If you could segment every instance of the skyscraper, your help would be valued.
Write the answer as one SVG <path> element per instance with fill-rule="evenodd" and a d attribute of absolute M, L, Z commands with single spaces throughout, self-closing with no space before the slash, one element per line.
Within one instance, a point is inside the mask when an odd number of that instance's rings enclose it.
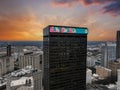
<path fill-rule="evenodd" d="M 60 26 L 48 25 L 44 30 L 44 41 L 43 45 L 44 55 L 44 62 L 43 60 L 44 66 L 44 73 L 43 77 L 44 83 L 44 90 L 86 90 L 86 62 L 87 44 L 87 39 L 88 29 L 86 28 L 74 27 L 64 26 Z"/>
<path fill-rule="evenodd" d="M 116 43 L 107 43 L 107 57 L 108 61 L 112 61 L 116 60 Z"/>
<path fill-rule="evenodd" d="M 117 31 L 117 37 L 116 44 L 117 44 L 116 47 L 117 45 L 116 50 L 116 59 L 120 58 L 120 31 Z"/>
<path fill-rule="evenodd" d="M 9 56 L 10 58 L 11 54 L 11 45 L 8 44 L 7 47 L 7 56 Z"/>
<path fill-rule="evenodd" d="M 109 61 L 113 61 L 116 60 L 116 44 L 112 42 L 104 42 L 106 43 L 102 44 L 101 51 L 102 56 L 101 65 L 104 67 L 108 68 L 108 65 Z"/>

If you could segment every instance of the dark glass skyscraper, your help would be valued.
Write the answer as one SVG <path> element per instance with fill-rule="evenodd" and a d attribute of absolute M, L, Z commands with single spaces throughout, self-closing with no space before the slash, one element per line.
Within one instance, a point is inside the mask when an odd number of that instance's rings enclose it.
<path fill-rule="evenodd" d="M 120 58 L 120 31 L 117 31 L 117 35 L 116 46 L 116 59 Z"/>
<path fill-rule="evenodd" d="M 56 26 L 50 25 L 44 29 L 44 41 L 43 45 L 44 55 L 44 73 L 43 77 L 44 83 L 44 90 L 86 90 L 86 62 L 87 44 L 87 39 L 88 29 L 86 28 L 75 27 L 61 26 Z"/>

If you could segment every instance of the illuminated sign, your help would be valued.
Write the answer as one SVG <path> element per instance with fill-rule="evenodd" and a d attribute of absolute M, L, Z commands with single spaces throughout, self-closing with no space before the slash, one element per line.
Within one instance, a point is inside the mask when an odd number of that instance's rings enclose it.
<path fill-rule="evenodd" d="M 66 27 L 52 26 L 50 28 L 50 32 L 52 33 L 56 32 L 57 33 L 73 33 L 84 34 L 88 34 L 88 29 L 86 28 L 81 28 L 75 27 L 77 28 Z"/>

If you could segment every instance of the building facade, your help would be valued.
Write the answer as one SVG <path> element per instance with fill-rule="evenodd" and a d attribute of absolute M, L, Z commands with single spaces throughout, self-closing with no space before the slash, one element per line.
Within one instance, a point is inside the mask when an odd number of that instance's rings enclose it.
<path fill-rule="evenodd" d="M 110 61 L 109 64 L 109 70 L 110 68 L 112 70 L 111 75 L 113 79 L 114 77 L 116 81 L 117 79 L 117 69 L 120 69 L 120 62 L 118 61 Z"/>
<path fill-rule="evenodd" d="M 101 66 L 106 67 L 107 69 L 108 65 L 107 52 L 107 43 L 105 42 L 106 43 L 102 43 L 101 48 L 101 55 L 102 53 L 101 58 Z"/>
<path fill-rule="evenodd" d="M 102 44 L 101 51 L 102 56 L 101 60 L 102 58 L 101 62 L 102 61 L 101 65 L 104 67 L 108 68 L 108 65 L 109 61 L 113 61 L 116 60 L 116 44 L 112 42 L 104 42 L 106 43 Z"/>
<path fill-rule="evenodd" d="M 108 62 L 111 61 L 117 60 L 116 59 L 116 43 L 107 43 L 107 56 Z"/>
<path fill-rule="evenodd" d="M 96 75 L 97 73 L 100 77 L 101 78 L 105 78 L 103 79 L 107 78 L 110 78 L 111 76 L 111 71 L 113 71 L 109 69 L 101 66 L 96 66 Z"/>
<path fill-rule="evenodd" d="M 42 70 L 42 64 L 43 56 L 43 52 L 37 53 L 36 53 L 30 52 L 32 53 L 27 53 L 23 55 L 18 56 L 18 58 L 19 68 L 23 68 L 27 66 L 31 66 L 30 65 L 34 67 L 35 68 Z"/>
<path fill-rule="evenodd" d="M 44 83 L 44 90 L 86 90 L 86 63 L 87 45 L 87 36 L 88 32 L 87 28 L 72 27 L 64 26 L 56 26 L 50 25 L 44 29 L 44 42 L 43 46 L 44 56 L 44 73 L 43 77 Z"/>
<path fill-rule="evenodd" d="M 13 71 L 14 69 L 14 60 L 12 56 L 10 57 L 9 57 L 5 55 L 1 56 L 0 57 L 0 76 L 4 75 L 5 74 Z"/>
<path fill-rule="evenodd" d="M 94 67 L 96 64 L 97 59 L 93 56 L 87 56 L 87 67 Z"/>
<path fill-rule="evenodd" d="M 88 69 L 87 69 L 86 73 L 87 71 L 86 76 L 86 84 L 91 84 L 92 82 L 92 70 Z"/>
<path fill-rule="evenodd" d="M 116 59 L 120 58 L 120 31 L 117 31 L 116 44 L 117 44 L 116 47 Z"/>
<path fill-rule="evenodd" d="M 7 45 L 6 49 L 6 53 L 4 54 L 0 54 L 0 76 L 4 75 L 4 74 L 12 72 L 14 69 L 14 59 L 11 55 L 11 45 Z"/>

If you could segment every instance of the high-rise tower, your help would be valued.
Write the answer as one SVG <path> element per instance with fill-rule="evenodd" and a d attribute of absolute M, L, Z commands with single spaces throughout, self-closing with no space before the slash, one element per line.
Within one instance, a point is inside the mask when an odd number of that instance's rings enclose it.
<path fill-rule="evenodd" d="M 117 31 L 117 36 L 116 40 L 117 38 L 116 43 L 116 59 L 120 58 L 120 31 Z"/>
<path fill-rule="evenodd" d="M 51 26 L 47 26 L 44 30 L 44 41 L 43 45 L 44 55 L 44 62 L 43 60 L 44 66 L 44 73 L 43 77 L 44 83 L 44 90 L 86 90 L 86 62 L 87 44 L 87 39 L 88 29 L 86 28 L 75 27 L 63 26 L 59 26 L 49 25 Z"/>

